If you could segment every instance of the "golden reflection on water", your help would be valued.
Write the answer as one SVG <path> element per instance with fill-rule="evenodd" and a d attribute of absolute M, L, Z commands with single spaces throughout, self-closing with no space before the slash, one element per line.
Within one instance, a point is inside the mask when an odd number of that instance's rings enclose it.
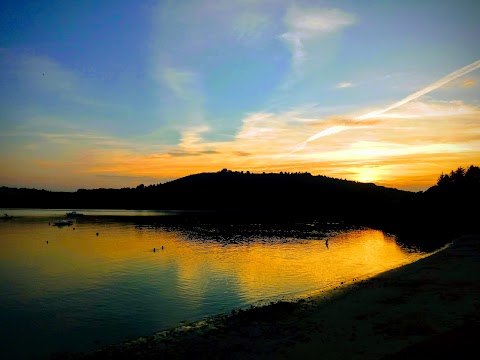
<path fill-rule="evenodd" d="M 18 354 L 19 349 L 25 352 L 26 359 L 39 354 L 40 348 L 45 353 L 56 351 L 89 351 L 99 339 L 104 344 L 120 341 L 126 337 L 137 337 L 201 318 L 262 302 L 294 297 L 352 282 L 354 278 L 364 278 L 421 258 L 424 254 L 406 251 L 397 245 L 394 238 L 376 230 L 367 229 L 336 232 L 328 238 L 328 248 L 325 240 L 268 237 L 251 239 L 242 238 L 241 243 L 228 243 L 205 238 L 198 232 L 159 228 L 137 227 L 137 221 L 99 216 L 77 219 L 73 226 L 59 228 L 48 224 L 56 215 L 34 217 L 22 216 L 0 223 L 0 322 L 4 325 L 0 330 L 0 336 L 5 340 L 7 353 Z M 25 337 L 33 344 L 28 348 L 22 348 Z"/>
<path fill-rule="evenodd" d="M 143 272 L 148 271 L 159 276 L 176 276 L 171 283 L 180 296 L 188 296 L 191 304 L 201 304 L 215 290 L 217 296 L 238 297 L 247 303 L 283 296 L 293 296 L 350 282 L 355 278 L 370 276 L 418 259 L 425 254 L 409 252 L 401 248 L 393 238 L 380 231 L 368 229 L 341 232 L 330 237 L 327 248 L 325 240 L 310 240 L 294 239 L 266 241 L 251 241 L 247 243 L 226 245 L 218 242 L 187 239 L 182 233 L 160 229 L 139 229 L 130 224 L 114 223 L 91 223 L 78 221 L 74 226 L 59 228 L 49 225 L 45 222 L 33 222 L 25 224 L 11 222 L 0 224 L 0 234 L 2 250 L 0 256 L 2 271 L 2 277 L 15 282 L 22 297 L 31 298 L 47 293 L 71 291 L 85 288 L 100 287 L 119 277 L 131 275 L 141 280 Z"/>
<path fill-rule="evenodd" d="M 232 274 L 248 302 L 257 301 L 266 297 L 278 295 L 296 295 L 323 288 L 338 286 L 342 282 L 351 282 L 355 278 L 371 276 L 417 259 L 425 255 L 414 253 L 408 253 L 399 246 L 393 237 L 387 236 L 381 231 L 367 229 L 341 233 L 330 238 L 328 248 L 323 240 L 306 240 L 302 241 L 292 240 L 288 242 L 269 244 L 255 243 L 234 246 L 230 249 L 217 246 L 210 246 L 206 250 L 204 244 L 195 243 L 188 247 L 181 246 L 176 239 L 173 244 L 178 250 L 176 258 L 179 278 L 186 283 L 201 284 L 205 279 L 205 273 Z"/>

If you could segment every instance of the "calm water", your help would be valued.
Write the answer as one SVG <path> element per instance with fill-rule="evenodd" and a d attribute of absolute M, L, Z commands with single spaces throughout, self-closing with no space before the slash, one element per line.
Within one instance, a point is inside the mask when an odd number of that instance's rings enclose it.
<path fill-rule="evenodd" d="M 46 358 L 53 352 L 91 350 L 100 346 L 143 335 L 215 314 L 228 312 L 232 309 L 284 298 L 289 298 L 338 285 L 342 282 L 351 282 L 353 278 L 367 277 L 418 259 L 426 254 L 400 247 L 393 237 L 372 229 L 341 229 L 337 226 L 320 230 L 312 225 L 311 231 L 297 232 L 282 228 L 281 235 L 257 225 L 256 229 L 232 229 L 227 236 L 211 227 L 188 228 L 147 226 L 153 219 L 173 213 L 150 211 L 78 210 L 86 215 L 75 220 L 72 226 L 59 227 L 50 225 L 53 221 L 64 218 L 67 210 L 7 210 L 0 211 L 14 216 L 13 220 L 0 220 L 0 336 L 2 343 L 0 355 L 3 359 Z"/>

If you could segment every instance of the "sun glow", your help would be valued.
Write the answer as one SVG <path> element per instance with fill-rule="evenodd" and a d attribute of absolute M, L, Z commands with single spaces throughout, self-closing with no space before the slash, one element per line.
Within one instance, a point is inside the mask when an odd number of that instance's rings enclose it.
<path fill-rule="evenodd" d="M 355 180 L 366 183 L 375 183 L 382 179 L 383 175 L 381 170 L 377 167 L 364 167 L 357 169 L 354 171 L 358 174 L 355 176 Z"/>
<path fill-rule="evenodd" d="M 117 4 L 114 11 L 132 20 L 132 27 L 119 26 L 107 5 L 94 8 L 105 22 L 101 39 L 92 30 L 97 24 L 90 5 L 78 12 L 65 14 L 63 7 L 53 7 L 48 15 L 10 1 L 2 13 L 13 19 L 35 18 L 35 27 L 7 22 L 2 31 L 10 41 L 0 47 L 0 149 L 0 186 L 36 188 L 51 190 L 74 191 L 80 188 L 120 188 L 161 183 L 197 173 L 219 171 L 224 168 L 247 172 L 302 172 L 351 180 L 372 182 L 389 187 L 424 190 L 434 185 L 440 173 L 476 163 L 480 160 L 480 105 L 478 95 L 480 83 L 480 59 L 468 49 L 476 49 L 480 26 L 471 15 L 478 12 L 476 5 L 458 6 L 455 1 L 440 8 L 433 3 L 419 7 L 413 2 L 389 2 L 366 13 L 359 1 L 345 7 L 334 1 L 286 1 L 204 0 L 180 2 L 154 0 L 148 12 L 140 5 Z M 61 42 L 52 28 L 52 19 L 61 19 L 73 15 L 78 26 L 65 26 L 69 21 L 55 23 L 65 36 Z M 74 42 L 89 58 L 80 56 L 74 51 L 66 51 L 63 41 Z M 406 40 L 394 47 L 384 45 L 398 40 L 399 36 Z M 370 22 L 368 16 L 387 21 Z M 414 30 L 405 33 L 405 22 Z M 446 16 L 431 16 L 441 10 Z M 384 25 L 389 29 L 380 38 Z M 450 56 L 438 56 L 443 50 Z M 419 52 L 423 48 L 437 50 Z"/>

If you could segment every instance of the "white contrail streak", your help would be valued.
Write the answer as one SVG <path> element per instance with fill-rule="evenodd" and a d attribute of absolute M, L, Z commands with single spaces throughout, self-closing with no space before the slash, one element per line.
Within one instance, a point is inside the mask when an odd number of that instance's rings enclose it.
<path fill-rule="evenodd" d="M 378 110 L 359 116 L 354 119 L 358 120 L 362 120 L 374 117 L 405 104 L 440 87 L 455 79 L 479 68 L 480 68 L 480 60 L 478 60 L 466 66 L 451 73 L 431 84 L 421 90 L 414 93 L 382 110 Z"/>
<path fill-rule="evenodd" d="M 308 142 L 318 139 L 318 138 L 334 134 L 340 132 L 349 128 L 348 126 L 342 126 L 344 125 L 340 126 L 334 126 L 326 129 L 312 136 L 303 142 L 299 144 L 295 147 L 291 153 L 296 152 L 301 150 L 305 147 Z"/>
<path fill-rule="evenodd" d="M 373 111 L 363 115 L 355 117 L 354 120 L 363 120 L 376 117 L 382 114 L 405 104 L 442 86 L 470 72 L 480 68 L 480 60 L 478 60 L 449 74 L 422 89 L 383 109 Z M 325 136 L 331 135 L 352 128 L 358 128 L 358 126 L 333 126 L 322 131 L 312 136 L 298 145 L 290 152 L 293 153 L 303 149 L 309 142 Z"/>

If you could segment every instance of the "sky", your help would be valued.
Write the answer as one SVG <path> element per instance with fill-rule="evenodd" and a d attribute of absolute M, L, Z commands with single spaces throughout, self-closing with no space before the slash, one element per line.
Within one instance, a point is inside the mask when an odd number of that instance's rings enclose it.
<path fill-rule="evenodd" d="M 80 1 L 40 1 L 3 0 L 0 20 L 0 186 L 73 191 L 80 188 L 118 188 L 161 183 L 195 173 L 220 171 L 225 168 L 236 171 L 265 172 L 307 172 L 412 191 L 423 191 L 436 183 L 439 175 L 461 167 L 480 164 L 480 2 L 461 0 L 386 0 L 288 1 L 284 0 Z"/>

